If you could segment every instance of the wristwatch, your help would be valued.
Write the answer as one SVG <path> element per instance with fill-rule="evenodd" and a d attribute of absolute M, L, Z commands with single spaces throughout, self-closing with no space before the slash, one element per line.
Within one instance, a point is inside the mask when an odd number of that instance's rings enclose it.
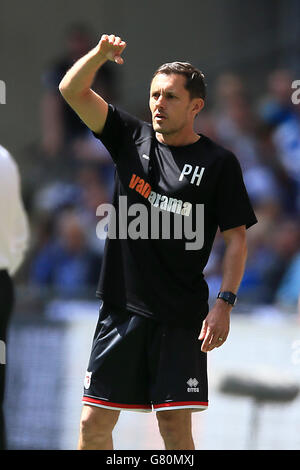
<path fill-rule="evenodd" d="M 237 296 L 233 293 L 228 291 L 218 292 L 217 298 L 220 298 L 229 304 L 233 306 L 235 305 L 237 301 Z"/>

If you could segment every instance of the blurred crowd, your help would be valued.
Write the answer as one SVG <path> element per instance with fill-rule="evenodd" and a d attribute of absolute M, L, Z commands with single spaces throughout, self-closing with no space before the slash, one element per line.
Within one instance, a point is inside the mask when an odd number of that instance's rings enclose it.
<path fill-rule="evenodd" d="M 248 257 L 244 277 L 239 290 L 239 298 L 250 304 L 278 305 L 279 307 L 294 308 L 298 303 L 300 291 L 300 106 L 293 103 L 291 98 L 293 90 L 291 85 L 294 79 L 290 70 L 279 69 L 272 71 L 266 79 L 260 96 L 253 96 L 242 78 L 237 75 L 228 73 L 220 75 L 216 81 L 212 99 L 213 103 L 210 109 L 200 114 L 197 123 L 199 130 L 233 152 L 239 160 L 243 173 L 245 184 L 259 222 L 248 231 Z M 224 245 L 218 232 L 213 254 L 206 268 L 206 276 L 211 288 L 211 293 L 216 294 L 220 285 L 221 264 Z"/>
<path fill-rule="evenodd" d="M 23 192 L 31 223 L 31 249 L 21 274 L 26 282 L 39 289 L 49 289 L 57 295 L 64 296 L 84 295 L 88 292 L 94 293 L 101 266 L 104 244 L 96 235 L 96 226 L 99 220 L 95 212 L 100 203 L 111 201 L 114 173 L 114 167 L 107 151 L 59 95 L 58 84 L 69 67 L 96 43 L 84 26 L 71 27 L 66 36 L 65 54 L 49 65 L 42 78 L 44 92 L 41 104 L 41 138 L 39 142 L 27 148 L 22 157 Z M 244 277 L 239 292 L 240 301 L 270 305 L 296 306 L 299 296 L 300 278 L 300 105 L 293 104 L 291 83 L 295 78 L 288 69 L 271 71 L 262 88 L 260 96 L 251 97 L 251 91 L 241 76 L 228 73 L 220 75 L 208 90 L 209 99 L 206 108 L 197 116 L 196 129 L 235 153 L 241 164 L 247 189 L 259 222 L 248 231 L 248 258 Z M 107 62 L 96 77 L 93 88 L 109 102 L 117 104 L 120 98 L 117 85 L 120 80 L 120 69 Z M 220 287 L 224 246 L 223 239 L 218 231 L 211 257 L 205 270 L 205 275 L 213 297 Z"/>

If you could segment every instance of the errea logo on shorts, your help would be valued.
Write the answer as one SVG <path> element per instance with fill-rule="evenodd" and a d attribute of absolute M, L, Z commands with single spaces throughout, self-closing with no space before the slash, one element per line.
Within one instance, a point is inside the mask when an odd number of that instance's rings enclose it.
<path fill-rule="evenodd" d="M 190 386 L 187 388 L 187 392 L 199 392 L 199 388 L 197 386 L 199 382 L 198 382 L 196 378 L 190 378 L 187 382 L 187 384 Z"/>

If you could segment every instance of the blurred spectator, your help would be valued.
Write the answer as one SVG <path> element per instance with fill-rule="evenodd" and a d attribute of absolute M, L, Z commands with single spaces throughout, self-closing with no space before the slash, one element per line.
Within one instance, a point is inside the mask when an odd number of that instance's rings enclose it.
<path fill-rule="evenodd" d="M 88 243 L 91 248 L 102 256 L 104 248 L 105 241 L 98 238 L 96 232 L 96 226 L 99 221 L 99 218 L 96 213 L 99 205 L 105 203 L 110 202 L 112 189 L 109 180 L 104 184 L 99 178 L 96 167 L 92 166 L 84 166 L 78 171 L 77 178 L 77 183 L 81 193 L 80 204 L 78 204 L 76 211 L 85 225 Z"/>
<path fill-rule="evenodd" d="M 54 157 L 63 151 L 71 149 L 75 155 L 81 156 L 87 154 L 89 157 L 101 159 L 102 157 L 107 160 L 107 151 L 95 145 L 94 139 L 91 139 L 91 132 L 62 98 L 58 90 L 58 86 L 62 78 L 73 63 L 94 47 L 97 43 L 97 39 L 93 39 L 88 27 L 81 24 L 74 24 L 67 30 L 65 40 L 65 53 L 51 64 L 43 76 L 44 94 L 41 105 L 42 143 L 42 148 L 46 156 Z M 115 101 L 118 97 L 115 81 L 115 69 L 112 63 L 107 62 L 101 69 L 101 73 L 98 73 L 94 82 L 93 87 L 99 94 L 109 101 Z M 76 142 L 76 144 L 72 149 L 72 145 Z"/>
<path fill-rule="evenodd" d="M 262 197 L 265 199 L 272 199 L 274 203 L 280 205 L 284 213 L 294 215 L 296 210 L 296 187 L 289 175 L 279 156 L 279 150 L 274 141 L 274 126 L 267 123 L 261 123 L 258 130 L 257 135 L 260 159 L 262 166 L 267 172 L 265 182 L 260 178 L 260 186 Z M 272 175 L 272 181 L 271 183 L 267 174 Z M 250 196 L 256 197 L 256 195 L 254 194 Z"/>
<path fill-rule="evenodd" d="M 258 109 L 260 115 L 263 121 L 269 124 L 276 125 L 280 124 L 285 121 L 289 120 L 295 111 L 291 100 L 292 90 L 291 85 L 293 80 L 290 71 L 285 69 L 278 69 L 271 72 L 267 80 L 267 90 L 265 96 L 260 101 Z"/>
<path fill-rule="evenodd" d="M 293 79 L 291 73 L 287 70 L 276 70 L 269 75 L 267 95 L 261 102 L 259 110 L 262 119 L 268 124 L 273 126 L 272 140 L 277 150 L 280 161 L 289 178 L 291 188 L 294 192 L 294 202 L 292 210 L 300 212 L 300 117 L 299 110 L 296 105 L 292 103 L 291 96 L 293 91 L 291 86 Z"/>
<path fill-rule="evenodd" d="M 245 82 L 235 74 L 223 74 L 218 77 L 216 84 L 216 100 L 212 111 L 202 113 L 197 120 L 197 129 L 234 152 L 240 162 L 243 172 L 245 184 L 256 212 L 259 223 L 248 235 L 248 257 L 245 272 L 239 291 L 239 299 L 249 303 L 275 303 L 280 285 L 280 292 L 290 290 L 290 300 L 299 294 L 299 285 L 297 291 L 297 253 L 299 249 L 300 225 L 294 220 L 297 214 L 295 182 L 300 176 L 300 171 L 297 167 L 297 155 L 291 156 L 292 152 L 298 153 L 296 140 L 300 138 L 300 130 L 296 130 L 298 116 L 291 102 L 291 79 L 287 72 L 274 72 L 269 81 L 268 100 L 264 101 L 264 113 L 262 113 L 262 102 L 257 110 L 255 101 L 251 104 Z M 220 262 L 222 246 L 216 236 L 212 261 L 206 268 L 206 277 L 213 296 L 220 278 L 221 268 Z M 293 135 L 294 148 L 289 139 Z M 290 134 L 283 137 L 286 130 Z M 283 146 L 285 153 L 285 160 L 283 156 Z M 290 168 L 286 161 L 288 159 L 290 163 Z"/>
<path fill-rule="evenodd" d="M 102 178 L 99 174 L 99 168 L 96 164 L 82 165 L 74 175 L 74 181 L 70 183 L 63 180 L 58 180 L 35 192 L 33 200 L 33 207 L 34 211 L 32 217 L 35 229 L 35 249 L 31 254 L 31 258 L 39 257 L 38 253 L 48 252 L 50 246 L 52 246 L 53 236 L 59 215 L 62 211 L 72 209 L 73 214 L 80 218 L 81 223 L 84 227 L 86 245 L 90 251 L 95 253 L 102 259 L 105 241 L 98 238 L 96 232 L 96 226 L 99 221 L 97 214 L 97 208 L 100 204 L 109 202 L 111 198 L 111 181 L 102 182 Z"/>
<path fill-rule="evenodd" d="M 63 211 L 58 217 L 55 229 L 55 234 L 36 254 L 31 265 L 30 279 L 33 284 L 37 286 L 51 288 L 56 294 L 64 296 L 85 294 L 90 287 L 95 289 L 101 266 L 101 257 L 89 248 L 87 244 L 85 230 L 79 217 L 72 211 Z"/>
<path fill-rule="evenodd" d="M 298 251 L 291 261 L 280 283 L 277 291 L 275 297 L 275 301 L 283 307 L 296 307 L 300 297 L 300 249 Z"/>
<path fill-rule="evenodd" d="M 213 112 L 213 117 L 215 124 L 215 130 L 217 139 L 221 145 L 223 145 L 234 153 L 238 157 L 243 171 L 250 169 L 259 164 L 259 159 L 255 132 L 258 124 L 257 117 L 253 111 L 247 92 L 246 88 L 241 78 L 235 75 L 227 74 L 223 74 L 219 76 L 216 85 L 216 93 L 215 91 L 216 100 Z"/>
<path fill-rule="evenodd" d="M 66 207 L 75 206 L 80 203 L 80 189 L 75 182 L 71 183 L 62 179 L 61 180 L 57 180 L 50 183 L 44 187 L 36 191 L 33 200 L 33 206 L 34 210 L 38 213 L 58 212 Z"/>
<path fill-rule="evenodd" d="M 300 238 L 299 223 L 292 219 L 287 219 L 283 220 L 279 220 L 271 232 L 268 232 L 267 236 L 268 240 L 265 240 L 265 245 L 258 251 L 256 256 L 257 268 L 261 282 L 257 288 L 255 298 L 258 302 L 272 304 L 275 300 L 277 290 L 294 257 L 298 251 L 300 246 Z M 299 292 L 300 283 L 298 283 L 298 290 Z"/>
<path fill-rule="evenodd" d="M 244 80 L 240 77 L 234 74 L 227 73 L 219 76 L 216 82 L 215 103 L 212 111 L 209 116 L 204 115 L 201 122 L 204 124 L 204 128 L 212 138 L 233 152 L 239 160 L 243 172 L 245 184 L 252 202 L 255 206 L 271 202 L 279 203 L 278 196 L 279 187 L 275 174 L 269 166 L 265 164 L 261 154 L 264 149 L 262 142 L 262 133 L 259 135 L 260 125 L 260 121 L 255 111 L 255 107 L 250 98 Z"/>

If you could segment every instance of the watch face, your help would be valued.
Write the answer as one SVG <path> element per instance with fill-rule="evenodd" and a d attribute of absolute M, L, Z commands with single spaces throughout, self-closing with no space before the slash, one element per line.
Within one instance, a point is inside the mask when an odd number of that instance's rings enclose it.
<path fill-rule="evenodd" d="M 234 306 L 235 305 L 237 300 L 237 296 L 234 294 L 230 292 L 221 292 L 218 294 L 218 298 L 222 298 L 225 301 Z"/>

